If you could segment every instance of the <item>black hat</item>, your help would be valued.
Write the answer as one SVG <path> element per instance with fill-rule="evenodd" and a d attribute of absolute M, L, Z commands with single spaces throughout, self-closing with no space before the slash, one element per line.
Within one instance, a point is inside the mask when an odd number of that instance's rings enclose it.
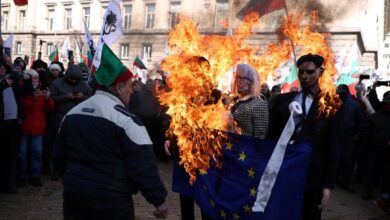
<path fill-rule="evenodd" d="M 47 63 L 41 60 L 35 60 L 32 65 L 32 69 L 43 68 L 47 69 L 48 67 Z"/>

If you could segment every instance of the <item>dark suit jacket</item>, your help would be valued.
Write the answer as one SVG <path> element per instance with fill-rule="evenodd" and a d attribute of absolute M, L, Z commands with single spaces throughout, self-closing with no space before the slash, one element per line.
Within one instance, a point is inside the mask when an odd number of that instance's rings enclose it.
<path fill-rule="evenodd" d="M 313 102 L 308 112 L 306 119 L 303 123 L 301 131 L 293 137 L 296 143 L 306 143 L 310 144 L 312 148 L 307 177 L 307 187 L 310 189 L 333 188 L 336 182 L 337 170 L 340 155 L 342 132 L 340 114 L 336 114 L 336 116 L 325 119 L 321 119 L 317 118 L 317 109 L 318 99 L 314 98 Z M 292 92 L 290 93 L 282 94 L 276 97 L 270 115 L 270 125 L 268 137 L 271 139 L 278 140 L 290 116 L 289 107 L 288 107 L 298 93 L 296 92 Z"/>

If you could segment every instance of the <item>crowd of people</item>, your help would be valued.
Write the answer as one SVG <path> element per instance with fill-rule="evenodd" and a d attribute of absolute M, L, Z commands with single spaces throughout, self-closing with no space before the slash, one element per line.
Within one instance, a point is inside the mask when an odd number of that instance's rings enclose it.
<path fill-rule="evenodd" d="M 166 108 L 159 103 L 158 93 L 169 90 L 164 77 L 160 79 L 148 79 L 145 84 L 139 79 L 134 79 L 130 70 L 126 69 L 103 80 L 98 79 L 88 84 L 88 67 L 84 64 L 71 64 L 65 69 L 63 63 L 56 61 L 48 64 L 41 60 L 34 61 L 29 70 L 23 58 L 18 57 L 12 61 L 8 56 L 0 60 L 0 192 L 17 193 L 17 188 L 29 184 L 36 187 L 42 186 L 41 175 L 46 173 L 54 181 L 62 179 L 64 186 L 64 219 L 97 218 L 134 219 L 134 205 L 130 195 L 140 190 L 146 200 L 157 208 L 153 215 L 163 219 L 169 214 L 166 201 L 167 192 L 159 176 L 154 160 L 154 154 L 162 161 L 167 162 L 171 156 L 170 141 L 165 135 L 171 119 L 165 112 Z M 362 199 L 373 199 L 379 189 L 381 196 L 374 201 L 389 213 L 390 192 L 390 91 L 386 91 L 380 103 L 374 86 L 368 93 L 361 84 L 356 85 L 357 94 L 353 97 L 347 85 L 338 85 L 337 92 L 343 104 L 335 116 L 326 118 L 318 117 L 319 79 L 324 73 L 322 56 L 309 54 L 301 57 L 297 63 L 301 88 L 292 88 L 291 92 L 282 94 L 280 86 L 276 85 L 270 89 L 266 83 L 260 84 L 259 74 L 249 64 L 238 64 L 235 69 L 233 92 L 237 96 L 230 100 L 225 116 L 229 121 L 227 130 L 257 138 L 278 140 L 289 116 L 289 103 L 296 101 L 302 104 L 303 113 L 296 121 L 296 129 L 290 141 L 296 143 L 309 143 L 312 148 L 304 198 L 303 219 L 321 219 L 321 210 L 325 207 L 336 184 L 350 193 L 355 193 L 354 182 L 362 184 Z M 181 195 L 182 219 L 194 219 L 192 200 Z M 202 213 L 203 219 L 209 219 L 206 214 Z"/>

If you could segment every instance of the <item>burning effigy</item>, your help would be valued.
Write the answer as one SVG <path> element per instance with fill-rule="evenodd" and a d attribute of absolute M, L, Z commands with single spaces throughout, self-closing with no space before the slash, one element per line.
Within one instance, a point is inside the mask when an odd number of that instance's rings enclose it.
<path fill-rule="evenodd" d="M 313 31 L 316 24 L 317 15 L 314 11 L 308 24 L 303 23 L 304 14 L 286 16 L 278 30 L 279 38 L 278 42 L 269 44 L 264 53 L 259 54 L 258 50 L 248 43 L 248 39 L 254 35 L 252 29 L 259 20 L 258 13 L 249 13 L 238 28 L 234 30 L 232 36 L 210 35 L 200 35 L 196 23 L 188 18 L 182 16 L 178 25 L 169 35 L 170 55 L 161 63 L 161 68 L 170 73 L 167 82 L 170 90 L 160 95 L 159 98 L 162 104 L 168 107 L 167 113 L 172 119 L 167 135 L 176 136 L 179 148 L 180 163 L 190 176 L 190 182 L 195 182 L 197 174 L 207 172 L 211 159 L 220 164 L 218 159 L 221 155 L 222 138 L 220 130 L 224 129 L 224 121 L 220 114 L 227 110 L 221 100 L 215 100 L 211 103 L 212 93 L 221 83 L 220 77 L 227 72 L 238 63 L 247 63 L 254 67 L 260 75 L 260 80 L 264 81 L 269 75 L 273 76 L 276 69 L 284 62 L 289 59 L 292 53 L 300 54 L 315 53 L 325 57 L 324 74 L 320 81 L 321 92 L 319 104 L 320 113 L 319 117 L 326 117 L 335 113 L 340 105 L 333 82 L 337 76 L 337 72 L 334 62 L 334 56 L 328 43 L 329 35 Z M 222 82 L 226 84 L 231 82 Z"/>

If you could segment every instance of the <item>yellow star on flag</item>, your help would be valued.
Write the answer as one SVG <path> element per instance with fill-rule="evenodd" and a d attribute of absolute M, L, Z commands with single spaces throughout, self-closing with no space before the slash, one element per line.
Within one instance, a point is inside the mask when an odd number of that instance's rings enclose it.
<path fill-rule="evenodd" d="M 253 168 L 252 168 L 248 170 L 248 177 L 251 177 L 253 179 L 255 177 L 255 173 L 256 173 Z"/>
<path fill-rule="evenodd" d="M 220 216 L 225 219 L 226 218 L 226 214 L 224 210 L 221 210 L 220 212 Z"/>
<path fill-rule="evenodd" d="M 233 214 L 233 219 L 235 220 L 239 220 L 240 218 L 240 216 L 236 213 Z"/>
<path fill-rule="evenodd" d="M 255 188 L 251 188 L 250 191 L 250 196 L 255 197 L 256 197 L 257 193 L 257 190 Z"/>
<path fill-rule="evenodd" d="M 210 203 L 211 207 L 215 208 L 215 202 L 214 201 L 210 199 Z"/>
<path fill-rule="evenodd" d="M 242 208 L 244 208 L 244 212 L 247 213 L 251 213 L 251 209 L 252 210 L 250 206 L 248 205 L 246 205 Z"/>
<path fill-rule="evenodd" d="M 200 169 L 199 171 L 200 175 L 206 175 L 207 173 L 207 171 L 203 169 Z"/>
<path fill-rule="evenodd" d="M 244 161 L 245 161 L 247 154 L 246 156 L 245 152 L 241 152 L 239 155 L 239 160 Z"/>
<path fill-rule="evenodd" d="M 226 149 L 231 150 L 232 150 L 233 144 L 229 142 L 226 144 Z"/>

